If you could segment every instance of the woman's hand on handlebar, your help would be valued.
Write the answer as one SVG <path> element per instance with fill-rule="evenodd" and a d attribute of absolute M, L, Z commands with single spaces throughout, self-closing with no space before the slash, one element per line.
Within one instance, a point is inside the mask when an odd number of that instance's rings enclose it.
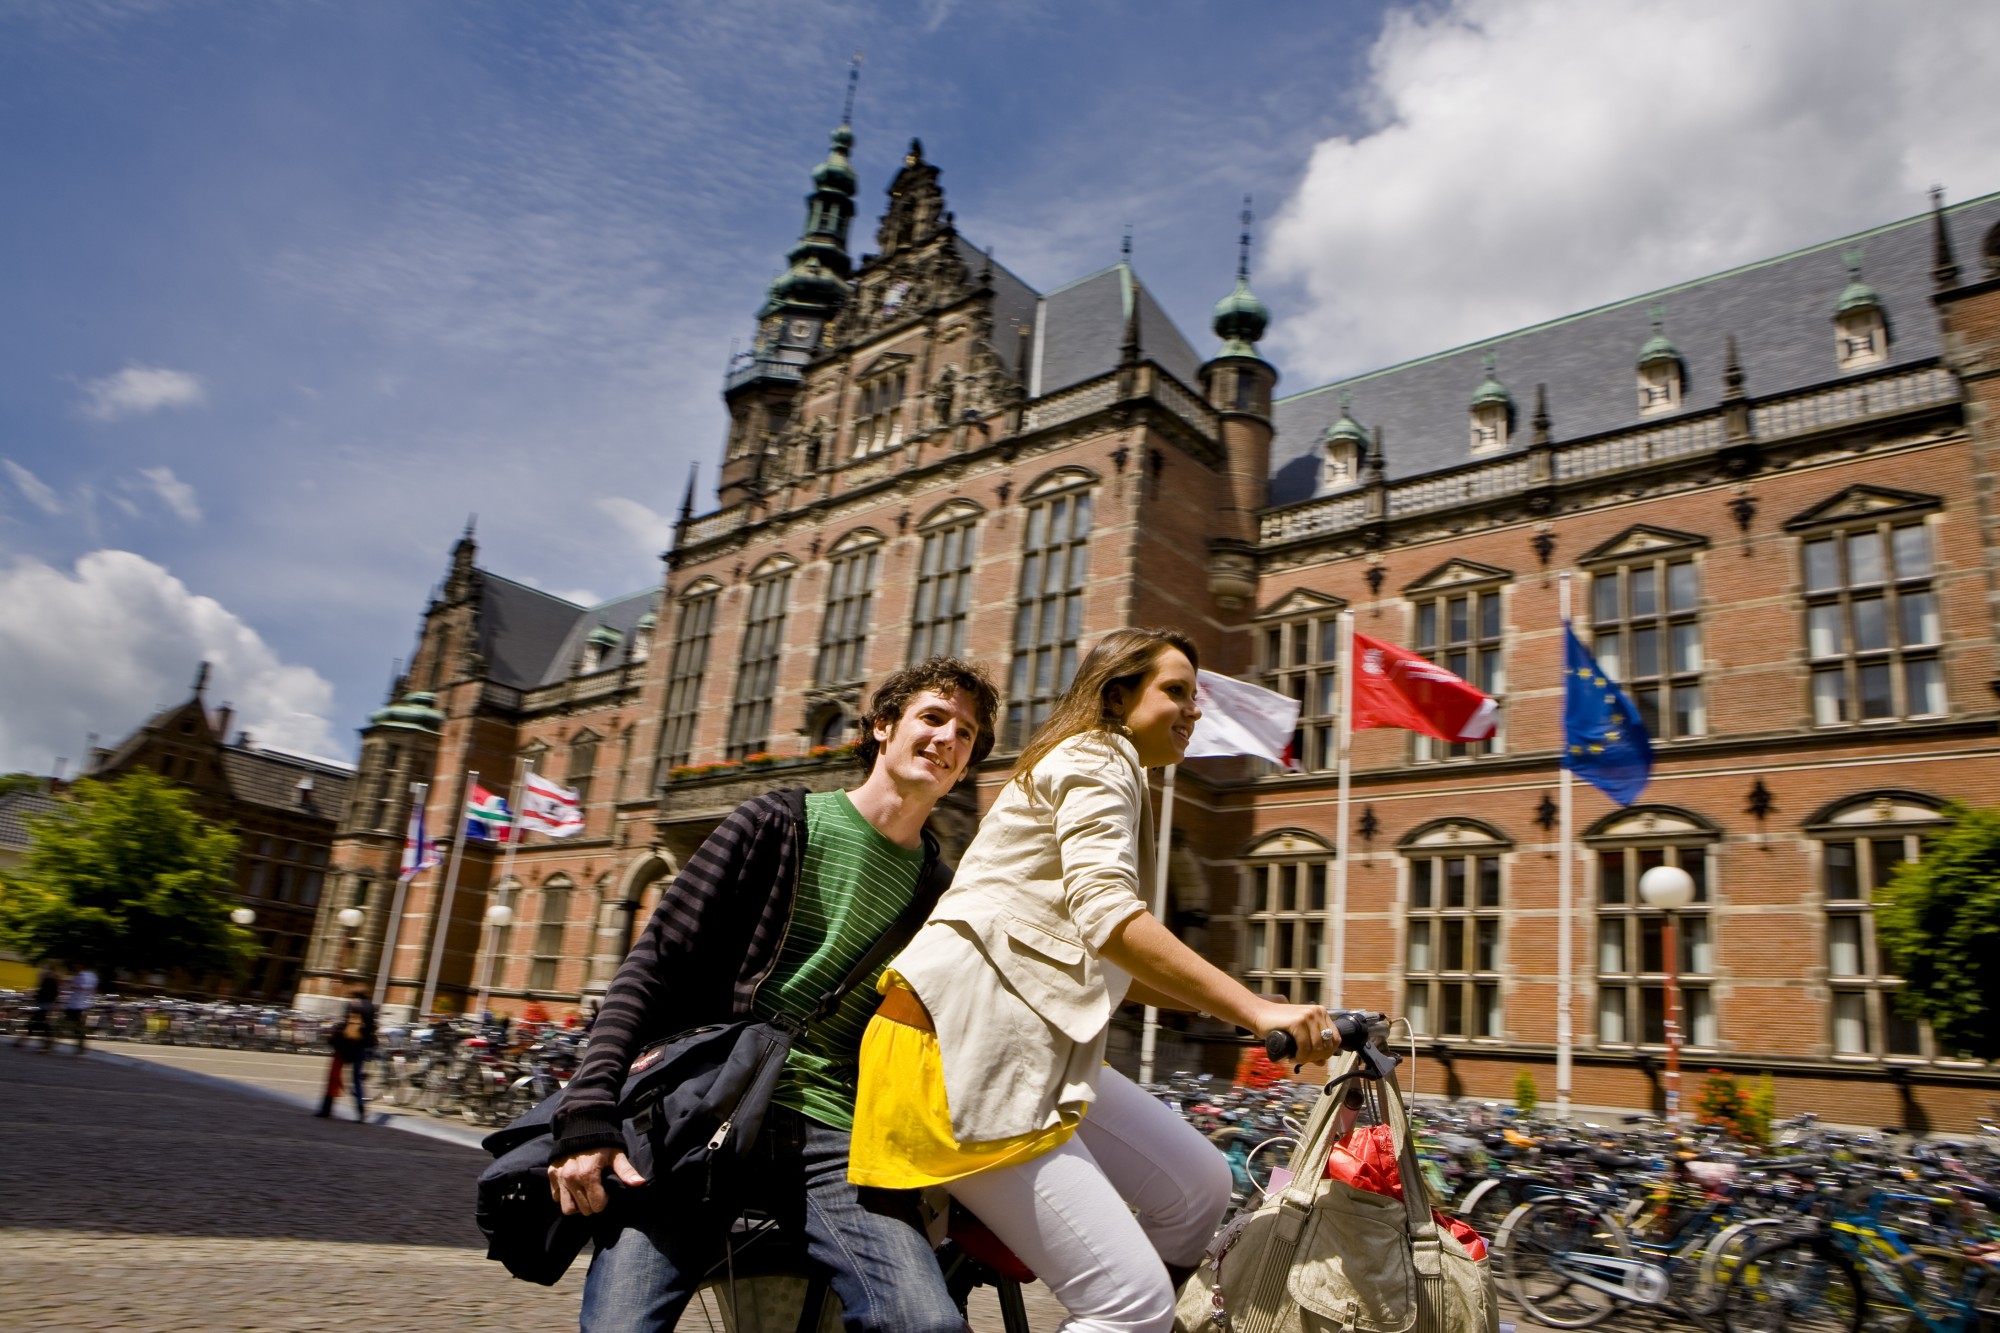
<path fill-rule="evenodd" d="M 1324 1007 L 1317 1005 L 1297 1005 L 1260 1000 L 1258 1012 L 1246 1016 L 1255 1020 L 1247 1026 L 1260 1038 L 1271 1031 L 1285 1031 L 1294 1039 L 1297 1053 L 1289 1058 L 1301 1063 L 1322 1063 L 1340 1052 L 1341 1043 L 1331 1016 Z"/>
<path fill-rule="evenodd" d="M 624 1185 L 632 1187 L 642 1186 L 647 1182 L 622 1150 L 605 1147 L 576 1153 L 550 1165 L 548 1171 L 551 1193 L 565 1215 L 594 1215 L 602 1212 L 610 1205 L 602 1175 L 608 1170 Z"/>

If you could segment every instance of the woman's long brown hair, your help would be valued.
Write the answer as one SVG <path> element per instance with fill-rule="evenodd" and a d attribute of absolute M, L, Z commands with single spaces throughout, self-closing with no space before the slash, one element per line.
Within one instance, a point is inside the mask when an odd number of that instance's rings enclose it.
<path fill-rule="evenodd" d="M 1163 652 L 1172 649 L 1180 651 L 1198 672 L 1198 653 L 1192 641 L 1178 630 L 1123 628 L 1110 632 L 1093 647 L 1078 668 L 1071 683 L 1019 755 L 1012 778 L 1021 781 L 1026 791 L 1034 767 L 1060 744 L 1074 736 L 1097 730 L 1129 735 L 1120 721 L 1109 714 L 1107 696 L 1114 685 L 1122 689 L 1129 704 Z"/>

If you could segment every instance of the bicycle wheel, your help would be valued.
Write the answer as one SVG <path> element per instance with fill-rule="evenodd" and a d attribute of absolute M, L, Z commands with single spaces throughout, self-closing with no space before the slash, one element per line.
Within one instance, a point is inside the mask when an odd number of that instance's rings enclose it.
<path fill-rule="evenodd" d="M 1591 1260 L 1628 1261 L 1632 1256 L 1626 1233 L 1610 1213 L 1586 1201 L 1556 1196 L 1525 1203 L 1508 1215 L 1496 1239 L 1502 1283 L 1532 1318 L 1550 1327 L 1566 1329 L 1587 1328 L 1607 1318 L 1622 1302 L 1590 1281 L 1617 1281 L 1611 1264 L 1597 1270 Z"/>
<path fill-rule="evenodd" d="M 1866 1313 L 1866 1299 L 1858 1270 L 1850 1259 L 1822 1236 L 1796 1236 L 1752 1252 L 1741 1261 L 1724 1293 L 1722 1320 L 1725 1333 L 1860 1333 Z"/>

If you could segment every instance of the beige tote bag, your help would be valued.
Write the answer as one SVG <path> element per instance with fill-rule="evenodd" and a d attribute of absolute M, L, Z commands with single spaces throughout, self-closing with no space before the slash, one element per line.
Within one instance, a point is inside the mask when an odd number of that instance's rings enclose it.
<path fill-rule="evenodd" d="M 1182 1291 L 1177 1310 L 1176 1333 L 1498 1333 L 1497 1299 L 1487 1259 L 1474 1259 L 1459 1241 L 1436 1225 L 1419 1161 L 1412 1146 L 1407 1111 L 1394 1075 L 1369 1084 L 1352 1075 L 1359 1058 L 1349 1051 L 1333 1066 L 1333 1091 L 1318 1101 L 1290 1165 L 1295 1174 L 1282 1191 L 1231 1222 L 1213 1240 L 1204 1263 Z M 1348 1089 L 1358 1086 L 1374 1095 L 1394 1138 L 1405 1199 L 1360 1190 L 1325 1175 L 1331 1147 L 1355 1118 L 1344 1110 Z"/>

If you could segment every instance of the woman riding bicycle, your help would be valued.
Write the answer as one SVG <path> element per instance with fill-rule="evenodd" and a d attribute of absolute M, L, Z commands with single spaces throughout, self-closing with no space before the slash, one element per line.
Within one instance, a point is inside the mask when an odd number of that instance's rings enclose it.
<path fill-rule="evenodd" d="M 944 1185 L 1047 1284 L 1071 1315 L 1071 1330 L 1166 1330 L 1173 1322 L 1174 1292 L 1197 1263 L 1230 1198 L 1229 1164 L 1198 1131 L 1103 1062 L 1110 1017 L 1124 1000 L 1208 1013 L 1258 1033 L 1281 1028 L 1295 1036 L 1302 1060 L 1326 1059 L 1338 1047 L 1325 1009 L 1261 999 L 1191 950 L 1147 911 L 1140 892 L 1152 876 L 1153 824 L 1144 769 L 1178 763 L 1198 717 L 1196 649 L 1177 632 L 1122 628 L 1106 636 L 1081 663 L 1071 686 L 1033 736 L 927 924 L 883 976 L 884 1003 L 864 1036 L 849 1177 L 857 1184 L 900 1189 Z"/>

